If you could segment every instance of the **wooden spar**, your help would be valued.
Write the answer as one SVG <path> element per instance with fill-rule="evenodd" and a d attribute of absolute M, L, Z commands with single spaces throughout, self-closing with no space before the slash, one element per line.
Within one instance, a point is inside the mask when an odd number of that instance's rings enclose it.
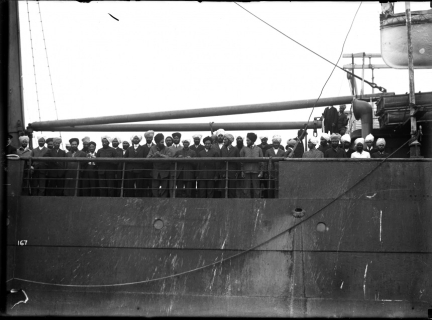
<path fill-rule="evenodd" d="M 135 132 L 152 130 L 155 131 L 178 131 L 182 132 L 195 131 L 210 131 L 211 127 L 218 129 L 222 128 L 229 131 L 254 130 L 282 130 L 299 129 L 303 128 L 306 122 L 256 122 L 222 123 L 213 123 L 151 123 L 129 124 L 87 125 L 89 126 L 64 127 L 58 127 L 46 129 L 46 130 L 70 132 Z M 320 128 L 322 125 L 322 121 L 309 121 L 308 129 Z"/>
<path fill-rule="evenodd" d="M 295 110 L 298 109 L 311 108 L 315 105 L 317 107 L 345 104 L 350 104 L 354 96 L 344 96 L 340 97 L 321 98 L 316 103 L 316 98 L 303 100 L 254 104 L 220 107 L 179 110 L 123 115 L 96 117 L 77 119 L 60 120 L 48 121 L 34 122 L 28 125 L 34 131 L 53 130 L 50 128 L 56 128 L 70 126 L 78 126 L 102 124 L 117 123 L 123 123 L 145 121 L 176 119 L 192 118 L 214 116 L 255 113 L 275 111 Z M 366 98 L 375 97 L 379 97 L 385 95 L 392 95 L 395 93 L 379 93 L 372 95 L 365 95 Z"/>

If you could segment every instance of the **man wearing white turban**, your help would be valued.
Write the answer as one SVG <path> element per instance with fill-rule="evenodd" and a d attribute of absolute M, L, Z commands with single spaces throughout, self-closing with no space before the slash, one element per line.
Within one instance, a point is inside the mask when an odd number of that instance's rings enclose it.
<path fill-rule="evenodd" d="M 332 133 L 330 137 L 331 141 L 331 148 L 327 149 L 324 153 L 324 157 L 327 158 L 347 158 L 347 156 L 343 148 L 339 148 L 340 135 L 336 133 Z"/>
<path fill-rule="evenodd" d="M 317 137 L 310 137 L 312 138 L 308 139 L 308 145 L 309 151 L 304 152 L 302 158 L 324 158 L 324 154 L 319 150 L 316 149 L 316 145 L 318 145 L 319 141 Z"/>
<path fill-rule="evenodd" d="M 32 163 L 32 170 L 33 172 L 31 181 L 31 185 L 32 195 L 37 196 L 45 196 L 46 178 L 46 164 L 43 162 L 37 161 Z M 34 148 L 31 152 L 31 157 L 43 157 L 49 149 L 45 147 L 45 142 L 46 140 L 44 136 L 38 136 L 38 147 Z"/>
<path fill-rule="evenodd" d="M 268 144 L 268 137 L 267 135 L 263 135 L 259 137 L 261 141 L 261 143 L 262 144 L 256 145 L 262 149 L 264 156 L 266 152 L 266 151 L 273 147 L 271 146 L 273 145 Z"/>
<path fill-rule="evenodd" d="M 86 136 L 83 138 L 82 139 L 83 147 L 81 151 L 86 152 L 84 153 L 88 154 L 89 150 L 88 151 L 89 144 L 91 140 L 90 137 Z"/>
<path fill-rule="evenodd" d="M 139 145 L 139 143 L 142 139 L 142 136 L 137 134 L 135 134 L 131 136 L 130 139 L 131 142 L 136 145 Z M 134 138 L 136 142 L 133 142 Z"/>
<path fill-rule="evenodd" d="M 286 150 L 283 157 L 288 158 L 292 151 L 293 151 L 293 147 L 295 146 L 296 142 L 297 141 L 293 139 L 289 139 L 287 142 Z"/>
<path fill-rule="evenodd" d="M 29 137 L 27 136 L 20 136 L 19 139 L 21 145 L 20 146 L 17 150 L 16 153 L 17 154 L 22 158 L 29 158 L 31 154 L 32 149 L 30 149 L 28 145 L 29 143 Z"/>
<path fill-rule="evenodd" d="M 352 153 L 351 158 L 370 158 L 370 156 L 369 152 L 364 151 L 363 148 L 365 141 L 365 139 L 361 138 L 357 138 L 354 143 L 356 150 L 356 151 Z"/>
<path fill-rule="evenodd" d="M 387 158 L 390 154 L 385 152 L 385 147 L 386 143 L 384 138 L 378 138 L 376 145 L 378 150 L 372 154 L 371 153 L 371 158 Z"/>
<path fill-rule="evenodd" d="M 330 135 L 326 133 L 322 133 L 320 139 L 320 146 L 318 148 L 319 151 L 323 152 L 324 155 L 325 151 L 332 147 L 327 143 L 330 142 Z"/>
<path fill-rule="evenodd" d="M 377 148 L 376 150 L 373 145 L 374 140 L 374 136 L 372 134 L 368 134 L 365 138 L 365 142 L 366 146 L 364 148 L 365 151 L 369 152 L 369 154 L 373 154 L 373 153 L 377 152 Z"/>
<path fill-rule="evenodd" d="M 48 172 L 47 176 L 48 180 L 47 183 L 46 196 L 63 196 L 64 188 L 65 162 L 51 162 L 47 162 L 47 166 Z M 59 149 L 62 139 L 56 136 L 53 140 L 53 149 L 49 149 L 44 155 L 44 157 L 66 157 L 66 151 Z"/>
<path fill-rule="evenodd" d="M 354 150 L 350 148 L 351 142 L 351 136 L 348 134 L 346 134 L 341 137 L 342 147 L 347 155 L 347 158 L 351 158 L 351 154 L 355 151 Z"/>
<path fill-rule="evenodd" d="M 270 164 L 267 162 L 265 162 L 264 167 L 264 178 L 263 182 L 268 182 L 264 184 L 265 189 L 268 189 L 267 198 L 273 198 L 277 197 L 277 190 L 276 185 L 278 184 L 277 177 L 278 179 L 279 163 L 280 162 L 276 161 L 275 162 L 271 161 Z M 281 135 L 274 135 L 272 138 L 272 144 L 269 149 L 266 150 L 264 157 L 270 157 L 268 158 L 279 157 L 283 157 L 285 152 L 280 148 L 280 144 L 282 140 Z M 265 192 L 264 194 L 265 198 L 266 196 Z"/>

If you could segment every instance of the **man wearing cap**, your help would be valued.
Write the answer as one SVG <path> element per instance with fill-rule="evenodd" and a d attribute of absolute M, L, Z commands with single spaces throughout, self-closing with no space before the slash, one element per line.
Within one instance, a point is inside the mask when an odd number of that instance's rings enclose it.
<path fill-rule="evenodd" d="M 65 185 L 64 196 L 75 196 L 75 189 L 77 186 L 77 179 L 82 180 L 82 175 L 83 169 L 85 166 L 85 162 L 66 162 L 65 166 L 66 170 L 65 177 Z M 78 150 L 79 140 L 78 138 L 71 138 L 69 141 L 71 147 L 69 152 L 66 153 L 66 157 L 73 158 L 81 157 L 86 159 L 87 154 L 83 151 Z M 77 172 L 79 166 L 80 168 L 80 173 Z"/>
<path fill-rule="evenodd" d="M 47 140 L 46 138 L 47 149 L 52 149 L 54 148 L 53 143 L 53 138 L 48 138 Z"/>
<path fill-rule="evenodd" d="M 64 178 L 65 172 L 64 170 L 65 166 L 65 162 L 57 162 L 49 161 L 47 164 L 48 173 L 47 175 L 47 179 L 48 177 L 46 194 L 49 196 L 62 196 L 64 191 Z M 62 139 L 56 136 L 53 140 L 53 149 L 49 149 L 44 155 L 43 157 L 66 157 L 66 151 L 59 149 Z"/>
<path fill-rule="evenodd" d="M 345 134 L 347 123 L 348 125 L 348 119 L 346 114 L 345 113 L 346 106 L 347 105 L 343 104 L 339 106 L 338 120 L 337 123 L 337 131 L 335 132 L 341 133 L 339 134 L 343 135 Z M 341 132 L 342 128 L 345 128 L 345 132 Z"/>
<path fill-rule="evenodd" d="M 214 194 L 215 182 L 218 176 L 217 174 L 220 166 L 218 161 L 203 161 L 198 163 L 197 171 L 198 189 L 198 197 L 203 198 L 214 198 Z M 198 153 L 198 158 L 220 158 L 220 152 L 212 147 L 212 138 L 208 136 L 203 139 L 205 149 Z"/>
<path fill-rule="evenodd" d="M 32 178 L 31 183 L 32 195 L 37 196 L 45 196 L 46 178 L 46 163 L 39 161 L 33 161 L 32 164 Z M 31 157 L 43 157 L 48 150 L 45 146 L 45 137 L 41 136 L 37 136 L 38 143 L 38 147 L 34 148 L 31 152 Z"/>
<path fill-rule="evenodd" d="M 311 137 L 308 141 L 308 145 L 309 151 L 304 152 L 302 158 L 324 158 L 324 154 L 320 151 L 316 149 L 316 145 L 318 145 L 319 141 L 317 137 Z"/>
<path fill-rule="evenodd" d="M 114 197 L 114 170 L 116 169 L 117 163 L 115 162 L 97 162 L 98 173 L 99 193 L 100 197 Z M 105 135 L 101 137 L 102 147 L 97 151 L 96 156 L 98 158 L 113 158 L 113 159 L 118 157 L 116 152 L 113 148 L 109 146 L 112 140 L 109 136 Z"/>
<path fill-rule="evenodd" d="M 121 192 L 121 184 L 123 172 L 123 163 L 119 161 L 116 165 L 116 171 L 114 171 L 114 178 L 113 182 L 114 186 L 114 195 L 115 197 L 119 197 Z M 123 158 L 123 151 L 119 146 L 122 142 L 121 138 L 115 135 L 112 139 L 112 147 L 115 151 L 116 152 L 117 158 Z"/>
<path fill-rule="evenodd" d="M 390 154 L 385 152 L 385 148 L 386 142 L 384 138 L 378 138 L 376 145 L 378 150 L 375 152 L 371 154 L 371 158 L 387 158 Z"/>
<path fill-rule="evenodd" d="M 143 196 L 146 197 L 151 197 L 152 195 L 152 190 L 151 192 L 152 184 L 152 175 L 151 173 L 153 166 L 151 162 L 144 162 L 143 165 L 144 172 L 143 175 L 143 181 L 142 185 L 144 190 L 143 192 Z M 154 130 L 150 130 L 144 133 L 144 137 L 147 143 L 143 145 L 144 152 L 143 153 L 143 157 L 146 159 L 150 151 L 151 147 L 156 146 L 153 142 L 154 134 Z"/>
<path fill-rule="evenodd" d="M 325 153 L 325 151 L 332 147 L 327 143 L 330 142 L 330 135 L 326 133 L 322 133 L 321 137 L 320 138 L 320 146 L 318 148 L 319 151 L 323 152 L 324 155 Z"/>
<path fill-rule="evenodd" d="M 170 169 L 171 163 L 163 161 L 159 162 L 153 162 L 152 179 L 152 191 L 153 197 L 160 197 L 164 198 L 168 197 L 168 191 L 167 189 L 169 181 Z M 161 158 L 170 158 L 174 156 L 171 149 L 164 145 L 164 134 L 158 133 L 154 138 L 156 145 L 152 146 L 147 157 L 148 158 L 160 159 Z"/>
<path fill-rule="evenodd" d="M 337 131 L 337 127 L 339 115 L 337 110 L 334 106 L 330 106 L 325 109 L 325 110 L 323 114 L 322 114 L 324 118 L 324 132 L 326 133 L 330 133 L 331 134 Z"/>
<path fill-rule="evenodd" d="M 365 142 L 366 146 L 364 146 L 364 151 L 367 151 L 370 155 L 378 151 L 377 149 L 373 147 L 374 137 L 372 134 L 368 134 L 365 138 Z"/>
<path fill-rule="evenodd" d="M 88 161 L 84 167 L 82 183 L 83 189 L 83 196 L 92 197 L 98 196 L 98 178 L 97 167 L 96 162 Z M 96 158 L 96 143 L 91 140 L 88 144 L 88 149 L 87 158 L 91 160 Z"/>
<path fill-rule="evenodd" d="M 263 176 L 263 162 L 256 163 L 258 162 L 249 163 L 241 163 L 241 167 L 242 175 L 245 179 L 245 186 L 246 198 L 251 198 L 251 191 L 252 193 L 252 198 L 260 198 L 259 182 L 259 178 Z M 258 147 L 254 144 L 257 138 L 256 134 L 251 132 L 247 134 L 246 141 L 247 145 L 240 152 L 240 157 L 255 158 L 262 158 L 263 156 L 262 149 Z"/>
<path fill-rule="evenodd" d="M 347 156 L 347 158 L 351 158 L 351 154 L 355 151 L 354 150 L 350 148 L 351 142 L 351 138 L 349 134 L 346 134 L 341 137 L 342 147 L 344 150 Z"/>
<path fill-rule="evenodd" d="M 324 157 L 327 158 L 346 158 L 347 156 L 344 150 L 340 148 L 339 149 L 339 145 L 340 135 L 336 133 L 332 133 L 330 137 L 331 141 L 331 148 L 327 149 L 324 154 Z"/>
<path fill-rule="evenodd" d="M 369 152 L 368 152 L 363 149 L 364 147 L 365 139 L 361 138 L 357 138 L 354 143 L 356 150 L 356 151 L 351 154 L 351 158 L 370 158 L 370 156 Z"/>
<path fill-rule="evenodd" d="M 126 178 L 124 186 L 124 195 L 127 197 L 143 197 L 144 195 L 144 163 L 134 162 L 127 162 L 125 166 L 125 174 Z M 123 158 L 129 158 L 138 159 L 145 158 L 144 155 L 145 152 L 144 147 L 139 144 L 142 139 L 141 135 L 134 134 L 130 138 L 132 145 L 126 151 Z"/>
<path fill-rule="evenodd" d="M 195 180 L 194 164 L 192 163 L 182 161 L 177 163 L 176 174 L 176 184 L 177 188 L 176 193 L 176 197 L 186 197 L 190 198 L 192 191 L 194 188 L 193 183 Z M 189 146 L 191 142 L 189 139 L 183 139 L 182 141 L 183 145 L 182 149 L 176 151 L 173 158 L 194 158 L 197 156 L 195 151 L 191 150 Z"/>
<path fill-rule="evenodd" d="M 90 137 L 86 136 L 85 137 L 81 139 L 83 140 L 82 141 L 83 147 L 81 151 L 85 152 L 86 154 L 88 153 L 88 149 L 90 141 Z"/>
<path fill-rule="evenodd" d="M 13 136 L 10 134 L 8 134 L 7 143 L 6 148 L 5 146 L 5 151 L 4 151 L 6 155 L 9 154 L 16 154 L 17 149 L 11 144 Z"/>
<path fill-rule="evenodd" d="M 276 191 L 276 186 L 278 183 L 278 179 L 279 161 L 269 161 L 271 162 L 266 162 L 264 167 L 265 169 L 265 180 L 269 182 L 268 187 L 267 198 L 275 198 L 277 190 Z M 264 156 L 270 158 L 279 157 L 283 157 L 285 152 L 280 148 L 280 144 L 282 140 L 281 135 L 274 135 L 272 138 L 272 147 L 266 151 Z"/>
<path fill-rule="evenodd" d="M 236 180 L 240 173 L 240 163 L 236 162 L 232 162 L 228 161 L 228 169 L 227 167 L 228 172 L 226 172 L 226 168 L 221 167 L 220 171 L 222 179 L 222 185 L 225 181 L 225 188 L 229 187 L 227 194 L 229 198 L 236 198 Z M 229 158 L 234 157 L 232 158 L 240 157 L 240 151 L 235 147 L 231 145 L 234 140 L 234 136 L 225 132 L 223 141 L 224 145 L 220 152 L 220 156 L 224 158 Z M 225 197 L 226 193 L 225 191 L 222 197 Z"/>

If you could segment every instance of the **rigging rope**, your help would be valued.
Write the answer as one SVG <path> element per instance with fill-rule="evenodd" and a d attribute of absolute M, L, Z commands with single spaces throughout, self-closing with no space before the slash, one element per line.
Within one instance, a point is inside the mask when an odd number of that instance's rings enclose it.
<path fill-rule="evenodd" d="M 326 61 L 343 71 L 359 79 L 359 80 L 363 80 L 362 78 L 340 67 L 336 64 L 333 63 L 316 52 L 311 49 L 310 49 L 276 28 L 246 9 L 242 6 L 236 2 L 234 2 L 234 3 L 247 12 L 259 20 L 275 30 L 294 42 Z M 382 92 L 387 92 L 385 88 L 376 85 L 375 83 L 365 80 L 363 81 L 372 87 L 372 88 L 376 88 Z"/>
<path fill-rule="evenodd" d="M 41 27 L 44 44 L 48 69 L 49 76 L 53 99 L 55 109 L 56 119 L 57 121 L 58 119 L 58 115 L 56 103 L 53 86 L 51 72 L 50 73 L 50 68 L 48 56 L 46 45 L 42 20 L 41 12 L 40 8 L 39 1 L 37 1 L 39 12 Z M 62 138 L 61 132 L 59 131 L 60 138 Z"/>

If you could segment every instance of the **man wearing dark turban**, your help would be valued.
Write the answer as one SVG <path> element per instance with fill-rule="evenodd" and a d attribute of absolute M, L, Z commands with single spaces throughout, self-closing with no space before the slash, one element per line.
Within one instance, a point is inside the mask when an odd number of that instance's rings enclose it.
<path fill-rule="evenodd" d="M 255 163 L 241 163 L 241 167 L 242 175 L 245 179 L 245 186 L 246 198 L 251 198 L 251 190 L 252 192 L 252 198 L 260 198 L 259 182 L 259 178 L 263 176 L 263 162 Z M 258 147 L 254 144 L 257 139 L 257 135 L 254 133 L 248 133 L 246 140 L 247 146 L 243 148 L 240 152 L 240 157 L 257 158 L 262 158 L 263 154 L 262 149 Z"/>
<path fill-rule="evenodd" d="M 170 169 L 170 162 L 153 162 L 152 181 L 152 191 L 153 197 L 168 197 L 168 189 L 167 191 Z M 165 147 L 164 142 L 164 135 L 160 133 L 154 137 L 156 145 L 151 147 L 149 152 L 147 158 L 152 158 L 156 159 L 163 158 L 170 158 L 174 155 L 169 147 Z"/>
<path fill-rule="evenodd" d="M 198 164 L 197 172 L 198 188 L 198 197 L 203 198 L 214 198 L 214 191 L 215 181 L 217 178 L 217 171 L 219 168 L 219 162 L 213 161 L 209 162 L 207 161 L 203 161 Z M 205 149 L 200 151 L 198 154 L 198 158 L 216 158 L 220 157 L 219 151 L 212 147 L 212 137 L 207 137 L 203 139 Z"/>

